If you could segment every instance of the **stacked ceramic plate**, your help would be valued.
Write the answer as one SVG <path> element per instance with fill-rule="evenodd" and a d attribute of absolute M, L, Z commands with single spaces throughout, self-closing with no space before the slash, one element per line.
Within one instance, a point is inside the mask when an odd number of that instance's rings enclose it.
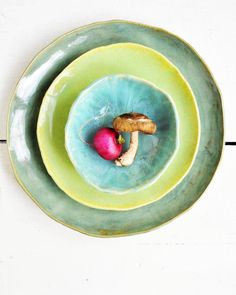
<path fill-rule="evenodd" d="M 18 83 L 11 101 L 8 122 L 8 143 L 12 165 L 16 176 L 21 185 L 42 210 L 54 219 L 76 230 L 95 236 L 116 236 L 132 234 L 150 230 L 172 219 L 190 207 L 200 196 L 211 180 L 217 167 L 221 154 L 223 142 L 223 119 L 220 93 L 210 72 L 202 60 L 192 48 L 181 39 L 161 29 L 124 21 L 110 21 L 89 25 L 75 30 L 59 38 L 38 54 L 28 67 Z M 141 113 L 151 119 L 157 126 L 157 131 L 150 136 L 139 132 L 138 139 L 138 150 L 132 165 L 125 167 L 119 167 L 112 161 L 107 161 L 98 155 L 93 146 L 94 134 L 103 127 L 111 127 L 114 119 L 124 113 Z M 127 140 L 123 147 L 124 152 L 129 148 L 130 134 L 121 134 Z"/>

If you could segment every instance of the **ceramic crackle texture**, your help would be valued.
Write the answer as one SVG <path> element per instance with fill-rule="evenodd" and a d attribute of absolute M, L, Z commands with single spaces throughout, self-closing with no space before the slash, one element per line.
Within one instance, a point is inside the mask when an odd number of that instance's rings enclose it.
<path fill-rule="evenodd" d="M 84 233 L 95 236 L 115 236 L 128 235 L 147 231 L 169 221 L 187 209 L 199 198 L 210 182 L 214 174 L 221 156 L 223 144 L 223 120 L 221 98 L 218 88 L 208 69 L 202 60 L 190 46 L 178 37 L 161 29 L 124 21 L 109 21 L 89 25 L 77 29 L 59 38 L 52 43 L 39 54 L 35 58 L 25 71 L 16 88 L 11 101 L 8 122 L 8 144 L 11 161 L 16 177 L 24 189 L 43 211 L 56 220 L 72 228 Z M 47 172 L 42 160 L 37 141 L 36 128 L 40 106 L 45 93 L 52 82 L 63 69 L 76 58 L 95 47 L 124 42 L 130 42 L 143 45 L 158 51 L 178 68 L 190 86 L 195 97 L 199 112 L 201 128 L 199 145 L 194 163 L 183 180 L 170 192 L 161 199 L 148 205 L 136 209 L 125 211 L 103 210 L 88 207 L 68 197 L 54 182 Z"/>
<path fill-rule="evenodd" d="M 77 171 L 92 185 L 102 191 L 121 194 L 131 190 L 136 192 L 148 186 L 157 179 L 158 175 L 166 166 L 172 158 L 177 146 L 177 119 L 173 104 L 170 100 L 167 95 L 162 92 L 151 84 L 132 76 L 122 75 L 114 75 L 112 76 L 107 76 L 95 82 L 81 93 L 72 106 L 66 127 L 65 138 L 65 142 L 68 154 Z M 121 114 L 130 112 L 132 110 L 137 113 L 144 113 L 155 122 L 158 127 L 158 132 L 152 135 L 139 134 L 139 146 L 135 160 L 131 166 L 127 167 L 119 167 L 115 165 L 114 161 L 107 161 L 100 157 L 93 147 L 93 138 L 96 131 L 103 127 L 112 127 L 112 120 Z M 126 141 L 123 149 L 127 150 L 129 146 L 129 136 L 126 132 L 122 134 Z"/>

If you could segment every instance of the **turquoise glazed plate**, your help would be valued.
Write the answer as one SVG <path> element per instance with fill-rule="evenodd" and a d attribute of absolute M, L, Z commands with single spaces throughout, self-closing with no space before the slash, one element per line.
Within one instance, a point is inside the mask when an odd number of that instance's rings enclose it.
<path fill-rule="evenodd" d="M 130 191 L 137 191 L 146 187 L 154 182 L 172 158 L 177 146 L 177 126 L 176 115 L 173 104 L 170 100 L 167 95 L 162 92 L 151 84 L 147 82 L 128 75 L 113 75 L 101 79 L 95 82 L 83 91 L 74 103 L 69 114 L 69 118 L 66 127 L 65 138 L 65 142 L 68 154 L 75 168 L 85 179 L 89 183 L 98 189 L 106 192 L 120 194 Z M 112 127 L 112 123 L 113 119 L 121 114 L 130 112 L 131 111 L 145 114 L 157 124 L 159 130 L 153 135 L 139 134 L 139 145 L 136 157 L 134 163 L 128 167 L 119 167 L 115 165 L 114 161 L 107 161 L 100 157 L 91 144 L 96 131 L 103 127 Z M 124 150 L 127 150 L 129 145 L 129 138 L 126 133 L 122 133 L 126 140 Z"/>
<path fill-rule="evenodd" d="M 223 117 L 220 92 L 208 68 L 194 50 L 185 42 L 178 37 L 161 29 L 124 21 L 110 21 L 89 25 L 75 30 L 59 38 L 38 54 L 25 71 L 17 85 L 12 97 L 9 111 L 8 124 L 8 145 L 11 162 L 17 179 L 22 187 L 43 211 L 57 221 L 69 227 L 84 233 L 95 236 L 117 236 L 128 235 L 148 231 L 172 219 L 186 210 L 195 203 L 211 181 L 219 162 L 223 145 Z M 148 46 L 164 54 L 182 73 L 194 92 L 200 115 L 201 125 L 201 136 L 196 158 L 188 174 L 178 186 L 163 198 L 149 205 L 137 209 L 125 211 L 99 210 L 85 206 L 73 200 L 58 188 L 48 174 L 42 161 L 38 146 L 36 134 L 36 127 L 40 105 L 45 92 L 58 74 L 71 62 L 80 55 L 93 48 L 119 42 L 133 42 Z"/>
<path fill-rule="evenodd" d="M 128 210 L 143 206 L 160 199 L 180 182 L 190 168 L 194 160 L 199 142 L 200 125 L 198 111 L 193 93 L 178 69 L 159 53 L 147 47 L 132 43 L 119 43 L 110 45 L 98 47 L 85 53 L 75 60 L 61 72 L 50 86 L 46 93 L 42 102 L 38 119 L 37 132 L 38 141 L 43 161 L 48 172 L 56 183 L 68 196 L 81 203 L 91 207 L 110 210 Z M 153 184 L 140 191 L 130 191 L 119 195 L 103 192 L 90 185 L 77 173 L 68 156 L 65 146 L 65 128 L 71 106 L 82 90 L 98 79 L 108 75 L 121 74 L 132 75 L 150 82 L 169 95 L 174 103 L 178 119 L 178 147 L 173 159 L 168 166 Z"/>

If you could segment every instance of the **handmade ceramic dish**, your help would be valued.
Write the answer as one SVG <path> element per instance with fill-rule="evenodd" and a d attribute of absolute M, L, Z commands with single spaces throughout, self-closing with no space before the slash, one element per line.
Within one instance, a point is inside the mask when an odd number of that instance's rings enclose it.
<path fill-rule="evenodd" d="M 217 86 L 208 69 L 202 60 L 192 48 L 178 37 L 161 29 L 124 21 L 111 21 L 94 24 L 77 29 L 57 39 L 39 54 L 35 58 L 23 74 L 12 96 L 8 120 L 8 145 L 11 162 L 17 179 L 23 188 L 44 212 L 57 221 L 67 226 L 84 233 L 95 236 L 113 236 L 128 235 L 147 231 L 169 221 L 190 207 L 200 196 L 206 188 L 211 180 L 217 167 L 221 155 L 223 144 L 223 121 L 221 99 Z M 194 92 L 200 114 L 201 126 L 201 137 L 196 159 L 189 173 L 178 186 L 163 198 L 149 205 L 137 209 L 126 211 L 115 211 L 94 209 L 83 205 L 73 200 L 57 187 L 47 172 L 41 158 L 36 137 L 36 126 L 39 109 L 44 93 L 60 71 L 74 59 L 83 53 L 95 47 L 117 42 L 133 42 L 142 44 L 158 50 L 168 58 L 182 73 Z"/>
<path fill-rule="evenodd" d="M 171 160 L 177 147 L 177 119 L 174 106 L 169 97 L 151 84 L 147 82 L 128 75 L 112 75 L 98 80 L 83 91 L 75 101 L 70 111 L 65 133 L 65 143 L 68 154 L 74 166 L 79 173 L 89 183 L 99 190 L 106 192 L 117 194 L 121 194 L 131 191 L 138 191 L 147 187 L 157 180 L 159 175 Z M 115 165 L 114 161 L 106 161 L 97 153 L 93 146 L 93 137 L 98 130 L 103 127 L 112 127 L 112 120 L 121 114 L 130 112 L 143 113 L 154 121 L 158 127 L 158 131 L 152 135 L 147 135 L 140 132 L 138 142 L 139 147 L 134 161 L 132 165 L 127 167 L 120 167 Z M 129 146 L 129 133 L 123 133 L 122 136 L 126 139 L 122 150 L 127 150 Z"/>
<path fill-rule="evenodd" d="M 179 71 L 161 54 L 149 48 L 134 43 L 118 43 L 93 49 L 72 62 L 69 66 L 64 69 L 51 85 L 46 93 L 42 103 L 38 120 L 37 135 L 41 153 L 45 166 L 55 182 L 67 195 L 84 204 L 96 208 L 118 210 L 127 210 L 139 207 L 155 201 L 163 196 L 178 184 L 192 165 L 199 140 L 199 118 L 196 103 L 191 90 Z M 83 89 L 95 80 L 105 76 L 119 73 L 133 75 L 139 78 L 144 79 L 152 83 L 162 91 L 170 96 L 175 106 L 178 118 L 179 140 L 178 148 L 170 164 L 152 185 L 140 191 L 134 192 L 128 192 L 121 195 L 111 194 L 101 191 L 90 185 L 75 170 L 66 152 L 64 138 L 64 131 L 69 112 L 72 104 Z M 134 103 L 129 108 L 135 108 Z"/>

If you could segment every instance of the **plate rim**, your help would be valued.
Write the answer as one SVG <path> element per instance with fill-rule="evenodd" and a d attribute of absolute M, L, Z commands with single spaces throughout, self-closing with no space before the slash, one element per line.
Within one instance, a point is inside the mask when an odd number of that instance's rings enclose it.
<path fill-rule="evenodd" d="M 132 21 L 120 19 L 111 19 L 113 20 L 100 21 L 89 23 L 85 25 L 80 26 L 61 35 L 54 39 L 47 45 L 37 52 L 26 67 L 19 76 L 19 78 L 13 87 L 10 93 L 10 99 L 8 100 L 7 121 L 6 127 L 7 135 L 7 148 L 11 166 L 14 174 L 15 178 L 19 184 L 26 193 L 32 200 L 47 216 L 61 224 L 76 231 L 93 237 L 108 238 L 127 236 L 138 234 L 146 233 L 153 230 L 165 225 L 185 213 L 193 207 L 201 198 L 208 188 L 218 169 L 222 163 L 223 156 L 225 149 L 224 143 L 225 139 L 225 127 L 224 123 L 225 111 L 224 104 L 222 98 L 222 94 L 218 84 L 212 72 L 209 67 L 206 63 L 204 59 L 198 53 L 193 46 L 183 39 L 176 34 L 164 29 L 160 27 L 150 25 Z M 74 32 L 80 32 L 81 30 L 99 25 L 105 25 L 110 23 L 124 23 L 132 25 L 136 25 L 145 28 L 149 28 L 155 31 L 163 32 L 172 36 L 177 39 L 191 49 L 192 51 L 198 58 L 204 66 L 209 75 L 212 79 L 217 89 L 219 96 L 221 106 L 222 118 L 222 143 L 219 158 L 214 170 L 207 184 L 198 198 L 191 204 L 187 208 L 183 210 L 173 217 L 166 221 L 158 225 L 156 225 L 144 230 L 140 230 L 126 233 L 104 234 L 96 234 L 71 225 L 61 220 L 54 216 L 42 206 L 33 196 L 29 190 L 25 187 L 23 183 L 18 176 L 11 154 L 10 149 L 9 141 L 10 135 L 10 112 L 14 97 L 15 90 L 18 86 L 20 81 L 24 75 L 28 70 L 34 61 L 39 57 L 56 42 L 73 33 Z"/>

